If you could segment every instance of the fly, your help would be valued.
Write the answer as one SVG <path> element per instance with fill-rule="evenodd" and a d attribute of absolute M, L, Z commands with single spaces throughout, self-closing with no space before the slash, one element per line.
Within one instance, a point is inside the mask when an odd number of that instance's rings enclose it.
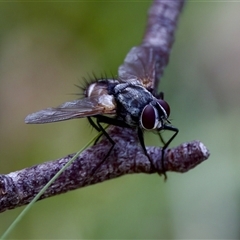
<path fill-rule="evenodd" d="M 93 171 L 94 174 L 98 167 L 104 162 L 111 152 L 115 143 L 100 124 L 104 123 L 125 128 L 132 128 L 137 129 L 139 141 L 145 154 L 153 166 L 150 156 L 148 156 L 144 142 L 143 134 L 143 130 L 156 131 L 164 145 L 162 149 L 162 165 L 163 173 L 165 177 L 163 158 L 165 150 L 176 136 L 178 133 L 178 129 L 172 126 L 168 120 L 170 113 L 170 108 L 168 104 L 163 98 L 163 93 L 157 94 L 155 92 L 158 75 L 157 71 L 160 59 L 156 51 L 153 47 L 141 46 L 132 48 L 126 57 L 123 64 L 118 68 L 118 79 L 101 79 L 89 85 L 86 89 L 84 98 L 75 100 L 70 102 L 66 102 L 55 108 L 48 108 L 31 114 L 26 117 L 25 122 L 29 124 L 39 124 L 48 123 L 87 117 L 89 122 L 96 130 L 100 132 L 108 138 L 112 145 L 105 157 Z M 161 138 L 160 130 L 169 130 L 174 132 L 171 138 L 166 142 Z M 96 117 L 96 123 L 91 119 Z"/>

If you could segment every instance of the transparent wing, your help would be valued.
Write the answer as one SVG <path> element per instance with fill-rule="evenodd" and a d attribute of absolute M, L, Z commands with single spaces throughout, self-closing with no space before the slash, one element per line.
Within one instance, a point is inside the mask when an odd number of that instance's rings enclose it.
<path fill-rule="evenodd" d="M 70 119 L 80 118 L 97 115 L 102 114 L 115 114 L 115 103 L 113 98 L 109 95 L 104 95 L 99 98 L 86 98 L 63 103 L 63 104 L 55 108 L 48 108 L 28 115 L 25 119 L 25 123 L 32 124 L 39 124 L 55 122 L 62 121 Z"/>
<path fill-rule="evenodd" d="M 159 57 L 155 48 L 151 47 L 143 46 L 138 46 L 132 48 L 124 60 L 124 63 L 119 67 L 118 72 L 119 77 L 121 81 L 137 80 L 147 89 L 151 92 L 156 88 L 158 74 L 156 73 L 158 57 Z"/>

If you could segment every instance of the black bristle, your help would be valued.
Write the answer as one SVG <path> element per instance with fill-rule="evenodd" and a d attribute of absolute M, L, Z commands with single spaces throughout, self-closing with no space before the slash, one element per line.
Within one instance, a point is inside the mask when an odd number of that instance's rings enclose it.
<path fill-rule="evenodd" d="M 95 83 L 102 80 L 107 81 L 109 79 L 117 80 L 118 79 L 111 71 L 111 78 L 108 78 L 107 74 L 106 72 L 102 73 L 101 73 L 100 77 L 97 77 L 95 73 L 93 71 L 90 75 L 90 73 L 87 73 L 87 79 L 86 77 L 82 77 L 82 79 L 77 81 L 80 83 L 76 84 L 73 84 L 81 91 L 78 93 L 72 93 L 69 95 L 77 95 L 81 97 L 86 97 L 86 89 L 93 83 Z"/>

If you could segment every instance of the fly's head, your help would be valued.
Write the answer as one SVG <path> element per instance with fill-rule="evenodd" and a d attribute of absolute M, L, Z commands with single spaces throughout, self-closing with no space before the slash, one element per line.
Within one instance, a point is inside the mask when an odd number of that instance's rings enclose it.
<path fill-rule="evenodd" d="M 168 118 L 170 114 L 170 108 L 167 102 L 162 99 L 155 99 L 155 100 L 149 103 L 143 108 L 140 118 L 140 124 L 143 129 L 148 130 L 158 130 L 158 131 L 164 128 L 164 126 L 168 123 L 170 123 L 168 119 Z"/>

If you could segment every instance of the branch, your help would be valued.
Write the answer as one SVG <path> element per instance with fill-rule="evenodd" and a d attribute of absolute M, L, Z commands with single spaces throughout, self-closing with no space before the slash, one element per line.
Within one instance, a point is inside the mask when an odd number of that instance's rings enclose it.
<path fill-rule="evenodd" d="M 162 149 L 157 147 L 147 147 L 147 151 L 155 166 L 151 166 L 149 160 L 138 143 L 136 131 L 131 129 L 125 129 L 118 127 L 109 127 L 109 134 L 116 143 L 113 150 L 108 158 L 101 165 L 97 172 L 92 176 L 92 169 L 101 162 L 111 145 L 107 139 L 103 139 L 97 145 L 93 146 L 82 152 L 69 168 L 61 174 L 61 176 L 51 185 L 41 197 L 43 199 L 73 190 L 105 181 L 106 180 L 113 179 L 127 174 L 138 173 L 150 174 L 163 172 L 161 163 Z M 18 207 L 29 203 L 34 197 L 50 180 L 71 158 L 74 154 L 56 160 L 47 162 L 4 175 L 0 175 L 0 212 Z M 193 141 L 188 143 L 184 143 L 175 148 L 168 149 L 164 155 L 164 163 L 165 171 L 171 171 L 183 173 L 193 168 L 205 160 L 209 157 L 209 153 L 205 146 L 200 141 Z"/>
<path fill-rule="evenodd" d="M 163 0 L 155 0 L 149 10 L 148 14 L 148 18 L 146 30 L 143 39 L 143 45 L 161 48 L 164 51 L 169 55 L 174 39 L 174 35 L 176 28 L 179 16 L 182 10 L 184 4 L 184 0 L 173 0 L 169 1 Z"/>
<path fill-rule="evenodd" d="M 168 63 L 171 50 L 174 39 L 174 34 L 176 30 L 177 25 L 179 16 L 183 7 L 185 0 L 155 0 L 149 10 L 148 15 L 147 27 L 146 28 L 142 43 L 142 46 L 150 47 L 155 49 L 155 51 L 157 58 L 156 74 L 157 78 L 154 84 L 154 89 L 156 90 L 158 86 L 159 81 L 163 74 L 164 69 Z"/>

